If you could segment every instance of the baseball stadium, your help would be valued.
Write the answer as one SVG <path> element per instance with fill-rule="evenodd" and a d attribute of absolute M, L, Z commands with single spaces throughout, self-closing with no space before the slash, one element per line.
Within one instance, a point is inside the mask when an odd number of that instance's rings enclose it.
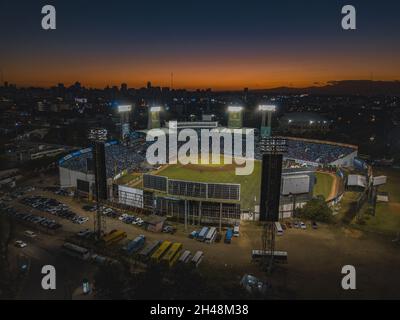
<path fill-rule="evenodd" d="M 231 224 L 239 220 L 258 220 L 262 164 L 262 153 L 260 149 L 260 137 L 255 136 L 254 169 L 250 175 L 237 175 L 235 171 L 238 165 L 234 163 L 225 163 L 223 155 L 219 155 L 220 162 L 211 164 L 194 163 L 184 164 L 179 163 L 169 164 L 149 164 L 146 159 L 146 151 L 152 143 L 146 139 L 150 131 L 132 132 L 129 144 L 112 141 L 105 143 L 105 158 L 108 201 L 133 211 L 161 215 L 172 219 L 189 221 L 194 224 L 209 223 Z M 287 151 L 283 156 L 280 208 L 280 218 L 291 217 L 295 208 L 301 207 L 315 196 L 323 196 L 328 204 L 335 204 L 340 200 L 344 190 L 343 168 L 352 167 L 358 152 L 357 146 L 333 142 L 286 137 L 280 137 L 286 139 Z M 74 189 L 79 197 L 94 198 L 95 179 L 92 148 L 86 148 L 66 156 L 59 160 L 60 187 Z M 195 131 L 212 128 L 216 130 L 224 129 L 216 122 L 178 122 L 177 131 L 188 129 Z M 159 128 L 164 132 L 168 135 L 167 128 Z M 225 144 L 220 142 L 222 151 Z M 243 145 L 243 155 L 247 149 Z M 178 143 L 179 148 L 184 143 Z"/>

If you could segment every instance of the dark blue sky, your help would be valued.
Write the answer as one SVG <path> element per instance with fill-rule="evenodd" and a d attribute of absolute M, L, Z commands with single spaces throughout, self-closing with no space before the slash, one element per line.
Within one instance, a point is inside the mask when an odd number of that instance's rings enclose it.
<path fill-rule="evenodd" d="M 367 1 L 308 0 L 300 1 L 144 1 L 126 0 L 104 1 L 84 0 L 42 1 L 0 0 L 0 38 L 2 45 L 0 64 L 6 79 L 21 84 L 36 84 L 49 85 L 59 81 L 70 82 L 76 79 L 93 86 L 101 86 L 125 81 L 134 86 L 149 80 L 162 85 L 168 84 L 171 71 L 175 76 L 177 85 L 187 87 L 262 87 L 280 85 L 300 85 L 331 80 L 368 78 L 371 74 L 378 79 L 397 79 L 400 72 L 400 18 L 400 1 L 393 0 Z M 41 6 L 51 4 L 57 8 L 57 31 L 45 31 L 41 29 Z M 351 4 L 357 8 L 357 31 L 345 31 L 341 29 L 341 6 Z"/>

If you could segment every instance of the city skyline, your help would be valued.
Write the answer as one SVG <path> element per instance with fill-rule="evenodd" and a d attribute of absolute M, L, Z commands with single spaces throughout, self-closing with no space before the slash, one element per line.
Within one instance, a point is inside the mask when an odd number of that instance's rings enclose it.
<path fill-rule="evenodd" d="M 110 7 L 103 3 L 52 1 L 57 10 L 57 30 L 45 31 L 40 28 L 42 1 L 26 3 L 19 1 L 4 1 L 0 15 L 0 25 L 3 30 L 13 30 L 0 35 L 1 42 L 7 44 L 0 54 L 0 64 L 3 80 L 22 86 L 34 86 L 49 87 L 61 82 L 68 85 L 78 81 L 88 87 L 100 88 L 126 83 L 131 87 L 141 87 L 148 81 L 163 87 L 171 86 L 171 73 L 174 74 L 174 87 L 187 89 L 210 88 L 217 90 L 234 90 L 246 87 L 253 89 L 273 88 L 282 86 L 303 87 L 325 84 L 329 81 L 348 80 L 398 80 L 400 68 L 400 47 L 396 33 L 400 23 L 395 14 L 400 8 L 398 2 L 386 0 L 379 4 L 351 1 L 357 10 L 357 30 L 345 31 L 340 26 L 343 1 L 328 4 L 310 0 L 302 3 L 287 1 L 276 3 L 253 1 L 247 6 L 222 1 L 217 4 L 175 1 L 167 4 L 137 4 L 122 0 Z"/>

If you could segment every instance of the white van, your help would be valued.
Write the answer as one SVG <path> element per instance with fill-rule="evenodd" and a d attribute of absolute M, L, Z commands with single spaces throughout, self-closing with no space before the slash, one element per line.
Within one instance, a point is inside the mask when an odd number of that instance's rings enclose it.
<path fill-rule="evenodd" d="M 240 232 L 239 229 L 239 225 L 235 225 L 233 231 L 233 236 L 238 237 L 239 237 Z"/>
<path fill-rule="evenodd" d="M 37 236 L 34 232 L 27 230 L 24 232 L 24 235 L 31 238 L 35 238 Z"/>

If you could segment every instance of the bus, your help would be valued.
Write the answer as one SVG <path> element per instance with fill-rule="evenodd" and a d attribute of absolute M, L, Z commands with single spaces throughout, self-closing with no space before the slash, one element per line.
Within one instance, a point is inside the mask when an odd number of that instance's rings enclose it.
<path fill-rule="evenodd" d="M 170 241 L 164 240 L 166 241 L 163 241 L 159 248 L 151 255 L 151 260 L 158 263 L 162 257 L 168 250 L 172 244 Z"/>
<path fill-rule="evenodd" d="M 198 266 L 201 262 L 204 256 L 204 253 L 201 251 L 197 251 L 193 257 L 191 261 L 191 262 L 195 267 L 199 267 Z"/>
<path fill-rule="evenodd" d="M 68 242 L 67 242 L 63 244 L 62 248 L 65 253 L 73 257 L 79 258 L 79 259 L 83 260 L 87 260 L 90 258 L 90 254 L 88 249 L 76 245 Z"/>
<path fill-rule="evenodd" d="M 171 267 L 175 264 L 178 259 L 180 255 L 180 251 L 181 251 L 183 246 L 182 243 L 173 243 L 170 249 L 164 256 L 162 259 L 164 263 L 165 263 L 170 267 Z"/>
<path fill-rule="evenodd" d="M 217 233 L 217 229 L 215 227 L 211 227 L 208 232 L 205 238 L 205 242 L 211 244 L 215 240 Z"/>
<path fill-rule="evenodd" d="M 144 260 L 148 259 L 152 253 L 154 253 L 157 248 L 161 245 L 162 241 L 161 240 L 157 240 L 152 243 L 147 245 L 144 249 L 139 252 L 139 257 L 143 259 Z"/>
<path fill-rule="evenodd" d="M 203 227 L 199 233 L 198 237 L 197 238 L 198 241 L 204 241 L 209 229 L 208 227 Z"/>
<path fill-rule="evenodd" d="M 281 225 L 280 222 L 275 222 L 276 235 L 277 234 L 279 236 L 283 235 L 283 230 Z"/>
<path fill-rule="evenodd" d="M 186 263 L 184 264 L 188 263 L 192 256 L 191 257 L 191 252 L 189 250 L 185 250 L 181 256 L 180 257 L 178 261 L 180 262 L 178 263 Z"/>
<path fill-rule="evenodd" d="M 127 237 L 127 236 L 126 232 L 119 230 L 113 230 L 107 234 L 103 236 L 102 240 L 103 244 L 104 244 L 107 246 L 120 241 L 121 240 Z"/>

